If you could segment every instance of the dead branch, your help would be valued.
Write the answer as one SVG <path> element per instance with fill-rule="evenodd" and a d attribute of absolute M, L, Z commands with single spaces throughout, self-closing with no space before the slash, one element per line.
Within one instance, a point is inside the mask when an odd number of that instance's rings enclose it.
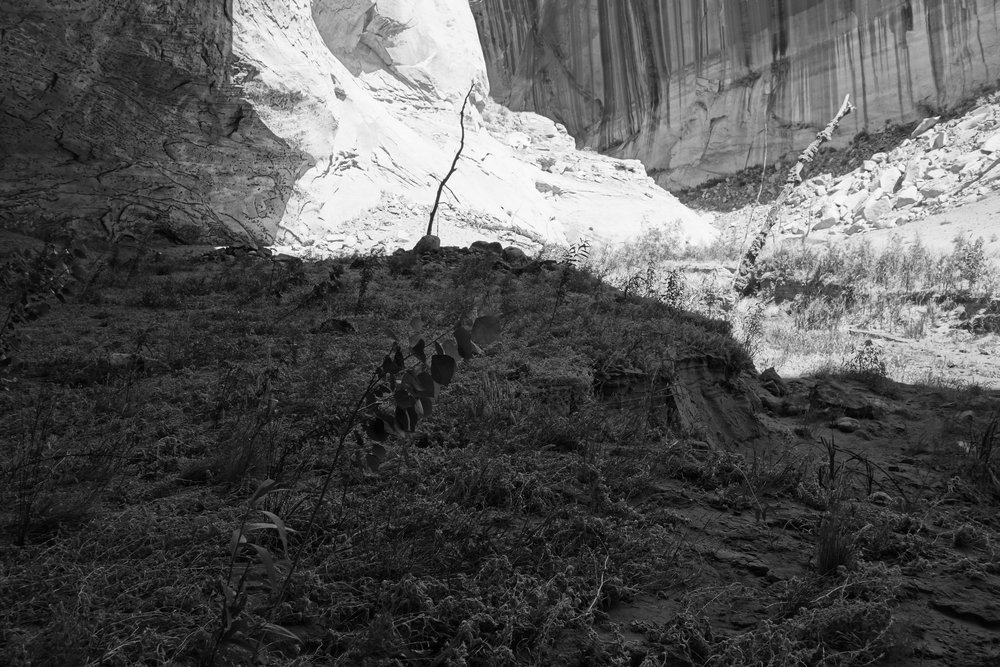
<path fill-rule="evenodd" d="M 792 192 L 802 181 L 802 172 L 805 166 L 813 161 L 821 145 L 831 139 L 841 120 L 855 109 L 847 94 L 838 112 L 825 129 L 818 133 L 815 139 L 801 154 L 798 160 L 789 172 L 782 190 L 771 206 L 764 224 L 742 258 L 733 286 L 737 294 L 746 295 L 752 290 L 749 289 L 757 258 L 761 252 L 771 230 L 774 226 L 783 205 Z"/>
<path fill-rule="evenodd" d="M 467 105 L 476 83 L 474 81 L 465 97 L 461 108 L 460 115 L 461 138 L 459 147 L 455 155 L 449 170 L 441 181 L 437 191 L 434 204 L 430 214 L 428 226 L 426 234 L 429 236 L 433 234 L 433 226 L 443 192 L 447 182 L 456 170 L 458 161 L 464 148 L 465 136 L 464 116 Z"/>

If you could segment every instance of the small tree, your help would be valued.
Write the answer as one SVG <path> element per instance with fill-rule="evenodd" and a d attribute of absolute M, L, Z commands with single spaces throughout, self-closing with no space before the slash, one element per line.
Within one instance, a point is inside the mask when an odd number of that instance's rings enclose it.
<path fill-rule="evenodd" d="M 448 181 L 457 169 L 457 164 L 464 148 L 465 138 L 465 128 L 464 121 L 465 111 L 475 85 L 474 81 L 464 99 L 460 114 L 460 118 L 461 138 L 459 147 L 455 155 L 449 170 L 440 182 L 437 191 L 433 207 L 430 214 L 426 235 L 432 235 L 434 223 L 442 195 Z"/>
<path fill-rule="evenodd" d="M 748 295 L 752 290 L 753 276 L 757 259 L 761 252 L 771 230 L 777 222 L 778 216 L 785 201 L 802 180 L 802 172 L 805 166 L 813 161 L 821 145 L 831 139 L 841 120 L 855 109 L 847 94 L 835 117 L 829 123 L 826 128 L 817 134 L 815 139 L 801 154 L 798 160 L 788 173 L 784 187 L 770 209 L 765 222 L 741 260 L 733 285 L 734 290 L 741 295 Z"/>

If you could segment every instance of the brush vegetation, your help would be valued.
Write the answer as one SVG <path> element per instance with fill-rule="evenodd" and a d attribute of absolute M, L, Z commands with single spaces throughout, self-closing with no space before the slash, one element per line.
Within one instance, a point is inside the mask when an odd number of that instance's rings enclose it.
<path fill-rule="evenodd" d="M 614 368 L 652 375 L 693 354 L 724 360 L 728 378 L 751 377 L 761 327 L 733 326 L 723 293 L 689 287 L 679 274 L 658 279 L 653 263 L 591 269 L 588 248 L 512 268 L 491 252 L 460 249 L 305 262 L 247 247 L 179 256 L 143 247 L 68 259 L 61 248 L 37 249 L 1 260 L 5 303 L 22 313 L 2 333 L 6 358 L 0 394 L 0 663 L 10 665 L 261 664 L 870 665 L 891 650 L 901 571 L 925 552 L 916 513 L 928 509 L 915 494 L 910 507 L 875 507 L 866 498 L 890 477 L 841 449 L 799 450 L 777 437 L 768 451 L 720 450 L 675 427 L 668 404 L 648 398 L 614 404 L 601 400 L 600 381 Z M 742 538 L 774 546 L 793 567 L 784 572 L 732 560 L 727 549 Z M 658 601 L 659 620 L 628 620 L 619 609 L 641 601 Z M 75 275 L 70 297 L 55 300 L 53 275 Z M 991 461 L 995 429 L 977 439 L 975 456 Z M 958 541 L 992 549 L 972 522 Z M 806 260 L 777 257 L 794 272 L 815 271 Z M 50 267 L 25 277 L 24 266 Z"/>

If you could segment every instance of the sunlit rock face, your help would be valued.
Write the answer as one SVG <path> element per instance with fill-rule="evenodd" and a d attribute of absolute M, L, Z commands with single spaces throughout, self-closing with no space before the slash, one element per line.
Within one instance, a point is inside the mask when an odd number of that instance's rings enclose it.
<path fill-rule="evenodd" d="M 638 164 L 578 151 L 563 127 L 534 114 L 512 114 L 489 102 L 486 67 L 468 0 L 170 0 L 0 0 L 0 226 L 59 234 L 68 229 L 118 238 L 156 234 L 188 241 L 252 240 L 341 252 L 410 243 L 423 235 L 438 183 L 452 162 L 460 141 L 459 108 L 471 89 L 465 121 L 466 145 L 444 198 L 435 230 L 446 244 L 490 237 L 535 243 L 572 241 L 582 236 L 619 240 L 668 224 L 687 240 L 707 242 L 713 233 L 702 219 L 655 185 Z"/>
<path fill-rule="evenodd" d="M 533 114 L 510 114 L 488 101 L 487 71 L 474 20 L 466 0 L 289 0 L 240 0 L 236 3 L 234 51 L 247 74 L 235 77 L 267 126 L 296 149 L 310 156 L 314 164 L 297 182 L 278 234 L 279 242 L 322 249 L 378 244 L 411 244 L 424 233 L 438 183 L 450 166 L 460 142 L 459 108 L 471 89 L 463 154 L 445 192 L 437 228 L 445 243 L 463 243 L 486 236 L 524 242 L 571 242 L 583 236 L 613 240 L 632 238 L 649 229 L 671 225 L 684 240 L 702 243 L 714 237 L 709 225 L 648 179 L 641 166 L 575 150 L 574 141 L 551 121 Z"/>
<path fill-rule="evenodd" d="M 880 129 L 887 121 L 908 122 L 968 98 L 985 86 L 995 86 L 1000 72 L 1000 0 L 645 0 L 470 0 L 483 44 L 494 97 L 511 108 L 533 110 L 562 122 L 579 143 L 615 155 L 641 159 L 663 185 L 689 185 L 800 149 L 833 116 L 846 93 L 858 104 L 858 111 L 843 124 L 837 141 L 842 143 L 861 129 Z"/>
<path fill-rule="evenodd" d="M 185 0 L 146 2 L 135 0 L 0 0 L 0 226 L 57 235 L 69 229 L 85 234 L 103 233 L 115 238 L 159 233 L 184 240 L 268 238 L 276 232 L 295 181 L 308 165 L 309 157 L 291 148 L 264 125 L 229 77 L 233 26 L 231 2 Z"/>

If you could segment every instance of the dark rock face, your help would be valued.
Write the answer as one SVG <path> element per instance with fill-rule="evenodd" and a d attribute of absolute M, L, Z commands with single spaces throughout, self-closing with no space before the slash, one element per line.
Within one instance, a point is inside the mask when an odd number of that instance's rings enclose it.
<path fill-rule="evenodd" d="M 0 0 L 0 226 L 38 233 L 75 229 L 82 233 L 141 236 L 154 231 L 184 241 L 272 240 L 296 178 L 309 165 L 307 157 L 289 147 L 262 124 L 229 76 L 240 67 L 232 58 L 232 0 L 179 0 L 155 2 L 136 0 Z"/>
<path fill-rule="evenodd" d="M 841 144 L 861 129 L 881 129 L 886 121 L 904 122 L 918 119 L 974 95 L 981 87 L 995 85 L 1000 71 L 1000 0 L 692 0 L 470 0 L 484 49 L 494 98 L 513 109 L 536 111 L 563 123 L 579 143 L 619 156 L 640 159 L 664 185 L 690 185 L 756 164 L 804 147 L 834 114 L 849 92 L 859 108 L 842 126 L 837 139 Z"/>

